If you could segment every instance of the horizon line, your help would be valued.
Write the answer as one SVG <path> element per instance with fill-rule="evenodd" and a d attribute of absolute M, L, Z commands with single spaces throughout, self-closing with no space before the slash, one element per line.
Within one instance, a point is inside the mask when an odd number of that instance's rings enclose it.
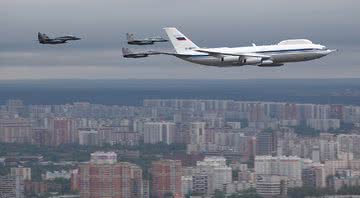
<path fill-rule="evenodd" d="M 137 80 L 141 81 L 158 80 L 165 80 L 169 81 L 174 80 L 172 81 L 186 80 L 211 81 L 219 81 L 217 80 L 226 81 L 239 81 L 266 80 L 360 80 L 360 77 L 356 78 L 352 77 L 347 78 L 345 77 L 335 77 L 323 78 L 319 77 L 321 78 L 245 78 L 241 79 L 217 78 L 43 78 L 35 79 L 31 78 L 11 79 L 0 79 L 0 82 L 11 81 L 54 81 L 69 80 L 90 81 L 95 81 L 99 80 L 106 81 L 112 81 L 116 80 L 120 81 L 129 80 Z"/>

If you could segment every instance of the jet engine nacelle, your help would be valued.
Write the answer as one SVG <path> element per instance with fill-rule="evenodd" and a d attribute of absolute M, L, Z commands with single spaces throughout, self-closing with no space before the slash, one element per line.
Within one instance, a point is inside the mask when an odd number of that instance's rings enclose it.
<path fill-rule="evenodd" d="M 282 63 L 275 63 L 271 60 L 265 60 L 261 62 L 262 63 L 257 65 L 257 66 L 262 67 L 277 67 L 285 65 Z"/>
<path fill-rule="evenodd" d="M 225 57 L 221 57 L 221 62 L 234 64 L 238 64 L 240 63 L 240 59 L 239 56 L 223 56 Z"/>
<path fill-rule="evenodd" d="M 258 57 L 248 57 L 244 58 L 239 56 L 225 56 L 221 58 L 221 62 L 228 63 L 235 65 L 258 65 L 262 63 L 262 58 Z"/>
<path fill-rule="evenodd" d="M 250 65 L 258 65 L 262 63 L 262 58 L 258 57 L 245 57 L 247 58 L 243 58 L 239 59 L 242 61 L 239 61 L 243 64 Z"/>

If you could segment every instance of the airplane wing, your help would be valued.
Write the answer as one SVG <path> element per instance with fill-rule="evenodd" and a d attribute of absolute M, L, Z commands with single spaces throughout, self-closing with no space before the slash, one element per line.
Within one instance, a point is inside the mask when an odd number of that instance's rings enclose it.
<path fill-rule="evenodd" d="M 249 52 L 239 53 L 230 53 L 224 52 L 208 49 L 203 49 L 199 48 L 201 49 L 194 49 L 194 51 L 203 52 L 203 53 L 207 53 L 212 56 L 216 57 L 220 57 L 225 55 L 228 56 L 233 56 L 250 57 L 257 57 L 265 59 L 270 59 L 271 57 L 269 56 L 256 53 Z"/>
<path fill-rule="evenodd" d="M 65 42 L 69 40 L 69 39 L 58 37 L 52 39 L 51 40 L 59 42 Z"/>

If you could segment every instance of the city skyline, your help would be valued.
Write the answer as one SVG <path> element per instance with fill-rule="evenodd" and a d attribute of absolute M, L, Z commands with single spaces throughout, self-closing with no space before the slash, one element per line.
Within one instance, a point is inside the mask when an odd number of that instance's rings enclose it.
<path fill-rule="evenodd" d="M 273 198 L 279 195 L 292 197 L 305 189 L 311 189 L 316 193 L 328 194 L 343 193 L 350 188 L 354 190 L 359 189 L 360 151 L 360 106 L 335 104 L 317 104 L 262 101 L 170 99 L 145 99 L 142 106 L 133 106 L 94 104 L 87 102 L 79 102 L 57 105 L 25 105 L 23 100 L 11 99 L 0 107 L 0 192 L 21 198 L 28 195 L 47 196 L 49 192 L 83 197 L 144 198 L 183 198 L 189 195 L 213 196 L 216 198 L 237 196 L 246 193 L 265 198 Z"/>

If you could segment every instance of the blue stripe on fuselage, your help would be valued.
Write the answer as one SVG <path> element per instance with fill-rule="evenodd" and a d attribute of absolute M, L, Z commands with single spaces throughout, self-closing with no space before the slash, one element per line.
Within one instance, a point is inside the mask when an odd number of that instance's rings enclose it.
<path fill-rule="evenodd" d="M 253 52 L 256 53 L 276 53 L 291 52 L 302 52 L 311 51 L 318 50 L 320 49 L 312 48 L 306 48 L 304 49 L 293 49 L 277 50 L 261 51 Z"/>
<path fill-rule="evenodd" d="M 262 51 L 248 52 L 251 53 L 260 53 L 264 54 L 269 53 L 281 53 L 296 52 L 300 52 L 317 51 L 321 51 L 321 49 L 312 48 L 309 48 L 305 49 L 293 49 L 277 50 Z M 211 55 L 203 54 L 199 54 L 197 55 L 188 55 L 191 57 L 204 57 L 209 56 Z M 246 53 L 245 51 L 244 53 Z"/>

